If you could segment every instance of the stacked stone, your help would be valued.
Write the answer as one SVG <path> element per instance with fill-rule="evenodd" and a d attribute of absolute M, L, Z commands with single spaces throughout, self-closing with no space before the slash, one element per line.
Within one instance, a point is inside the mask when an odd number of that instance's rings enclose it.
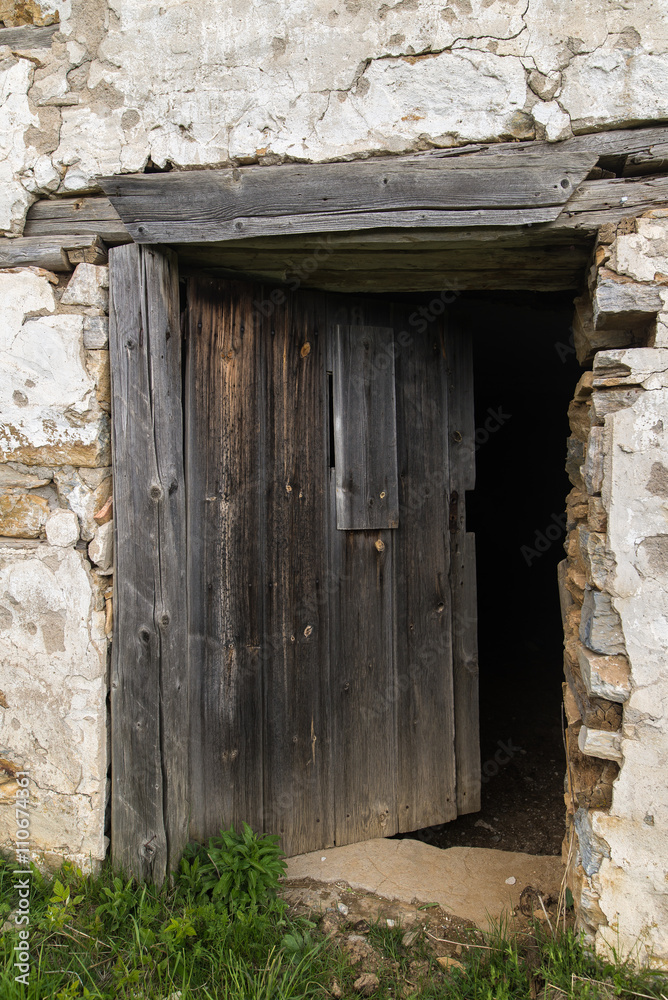
<path fill-rule="evenodd" d="M 86 868 L 104 858 L 104 826 L 107 774 L 106 719 L 106 679 L 112 603 L 110 397 L 108 337 L 108 267 L 81 263 L 71 275 L 56 275 L 38 268 L 0 270 L 0 396 L 3 410 L 0 432 L 0 661 L 3 665 L 0 696 L 0 739 L 4 769 L 0 776 L 0 805 L 13 802 L 14 771 L 28 767 L 32 778 L 31 842 L 37 862 L 58 865 L 65 856 Z M 0 849 L 10 849 L 14 833 L 13 808 L 0 808 Z"/>
<path fill-rule="evenodd" d="M 601 228 L 586 292 L 575 303 L 574 341 L 580 362 L 593 367 L 581 377 L 568 413 L 572 434 L 568 446 L 567 468 L 573 487 L 568 499 L 567 558 L 560 565 L 560 589 L 565 635 L 565 702 L 568 760 L 566 795 L 568 830 L 564 845 L 568 884 L 574 896 L 579 925 L 600 952 L 626 951 L 638 961 L 664 968 L 668 959 L 668 893 L 666 889 L 668 846 L 668 672 L 664 666 L 668 645 L 668 613 L 664 594 L 668 579 L 668 211 L 659 210 L 639 219 Z M 666 918 L 656 923 L 657 908 Z"/>

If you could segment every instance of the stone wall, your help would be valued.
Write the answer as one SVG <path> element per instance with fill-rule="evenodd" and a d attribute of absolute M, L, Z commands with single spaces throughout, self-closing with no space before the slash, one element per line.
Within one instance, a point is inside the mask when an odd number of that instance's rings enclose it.
<path fill-rule="evenodd" d="M 651 0 L 639 0 L 630 7 L 601 0 L 570 4 L 557 0 L 389 0 L 310 0 L 163 0 L 159 3 L 139 3 L 135 0 L 1 0 L 3 24 L 60 22 L 50 48 L 3 47 L 0 52 L 0 230 L 20 235 L 27 209 L 35 197 L 95 190 L 95 175 L 144 170 L 145 166 L 188 168 L 286 160 L 326 160 L 512 138 L 560 140 L 572 134 L 668 119 L 668 15 Z"/>
<path fill-rule="evenodd" d="M 3 417 L 0 432 L 0 661 L 3 667 L 0 695 L 0 849 L 10 850 L 15 830 L 14 811 L 15 771 L 31 769 L 31 844 L 36 861 L 59 864 L 64 855 L 86 868 L 104 858 L 107 769 L 106 701 L 108 640 L 111 633 L 111 471 L 109 417 L 110 396 L 107 313 L 108 268 L 81 263 L 69 279 L 35 268 L 0 271 L 0 395 Z"/>
<path fill-rule="evenodd" d="M 602 953 L 614 949 L 661 968 L 668 968 L 668 519 L 668 212 L 662 211 L 601 231 L 586 293 L 576 301 L 575 344 L 581 361 L 592 365 L 579 382 L 569 413 L 572 432 L 568 462 L 573 489 L 568 499 L 567 559 L 561 565 L 560 579 L 565 632 L 565 701 L 568 725 L 569 775 L 566 794 L 570 828 L 565 844 L 570 885 L 577 905 L 579 922 Z"/>

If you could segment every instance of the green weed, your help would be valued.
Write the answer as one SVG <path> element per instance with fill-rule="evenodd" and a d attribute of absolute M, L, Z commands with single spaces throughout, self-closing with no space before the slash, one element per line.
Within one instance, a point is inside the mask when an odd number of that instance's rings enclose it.
<path fill-rule="evenodd" d="M 0 935 L 0 1000 L 177 1000 L 327 1000 L 335 983 L 343 1000 L 357 1000 L 354 983 L 365 967 L 351 966 L 336 937 L 326 938 L 314 922 L 291 916 L 277 892 L 284 865 L 276 839 L 256 835 L 246 826 L 241 832 L 227 831 L 204 846 L 190 848 L 173 882 L 160 888 L 126 878 L 107 865 L 97 877 L 86 877 L 70 864 L 49 878 L 33 870 L 30 910 L 31 975 L 28 988 L 15 981 L 14 956 L 17 934 L 12 928 Z M 572 930 L 552 937 L 541 924 L 525 937 L 514 936 L 503 925 L 480 946 L 480 934 L 462 942 L 461 969 L 444 970 L 436 961 L 432 943 L 424 933 L 405 939 L 405 929 L 379 922 L 369 928 L 367 938 L 375 955 L 370 967 L 380 980 L 373 1000 L 563 1000 L 608 1000 L 641 994 L 658 1000 L 668 992 L 665 980 L 621 962 L 604 963 L 588 954 Z M 16 905 L 12 863 L 0 860 L 0 913 L 5 921 Z"/>

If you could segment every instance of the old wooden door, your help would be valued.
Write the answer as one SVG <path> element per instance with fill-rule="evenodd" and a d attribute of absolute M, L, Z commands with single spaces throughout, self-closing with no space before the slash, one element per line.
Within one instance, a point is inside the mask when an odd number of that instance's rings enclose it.
<path fill-rule="evenodd" d="M 440 299 L 431 311 L 378 299 L 281 290 L 250 283 L 199 276 L 188 279 L 184 389 L 190 778 L 188 785 L 191 836 L 202 839 L 235 822 L 281 834 L 288 854 L 429 826 L 480 808 L 473 540 L 464 526 L 464 491 L 473 487 L 472 383 L 466 332 Z"/>

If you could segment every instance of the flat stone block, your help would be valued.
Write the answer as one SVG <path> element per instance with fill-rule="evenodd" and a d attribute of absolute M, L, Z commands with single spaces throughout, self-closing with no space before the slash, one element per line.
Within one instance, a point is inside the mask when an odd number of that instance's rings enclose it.
<path fill-rule="evenodd" d="M 85 316 L 83 323 L 83 341 L 85 349 L 96 350 L 108 348 L 108 337 L 109 321 L 107 317 L 97 316 Z"/>
<path fill-rule="evenodd" d="M 41 534 L 48 516 L 49 509 L 47 500 L 39 496 L 19 493 L 7 492 L 0 495 L 0 535 L 19 538 L 38 538 Z"/>
<path fill-rule="evenodd" d="M 593 652 L 582 644 L 578 651 L 578 660 L 584 682 L 588 692 L 592 696 L 603 698 L 613 702 L 622 703 L 628 700 L 631 690 L 629 660 L 623 655 L 604 655 Z"/>
<path fill-rule="evenodd" d="M 630 282 L 610 280 L 609 278 L 600 280 L 595 287 L 592 299 L 593 311 L 593 326 L 596 331 L 619 328 L 637 328 L 648 324 L 662 307 L 662 302 L 657 287 Z"/>
<path fill-rule="evenodd" d="M 596 653 L 615 656 L 626 653 L 626 649 L 620 617 L 613 607 L 610 596 L 588 586 L 585 592 L 582 610 L 579 635 L 583 644 Z"/>
<path fill-rule="evenodd" d="M 578 745 L 581 752 L 585 755 L 614 761 L 620 764 L 624 761 L 621 749 L 621 733 L 590 729 L 584 724 L 580 730 L 578 737 Z"/>

